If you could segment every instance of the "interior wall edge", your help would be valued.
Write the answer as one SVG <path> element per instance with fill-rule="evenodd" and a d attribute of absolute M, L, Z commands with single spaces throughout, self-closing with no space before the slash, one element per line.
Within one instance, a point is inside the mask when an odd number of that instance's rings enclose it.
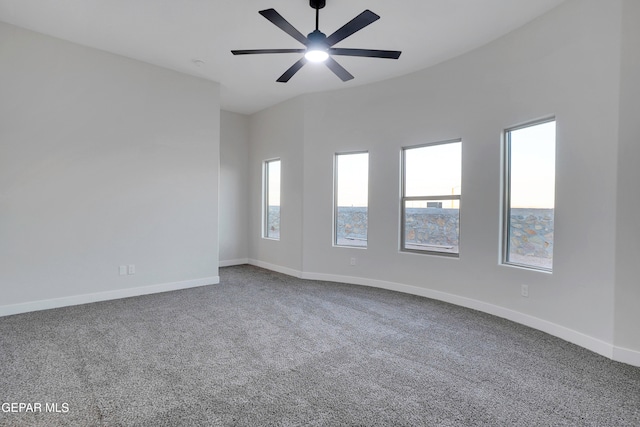
<path fill-rule="evenodd" d="M 255 259 L 249 259 L 248 264 L 258 267 L 266 269 L 298 278 L 302 278 L 302 271 L 297 270 L 263 261 Z"/>
<path fill-rule="evenodd" d="M 250 263 L 249 262 L 249 258 L 239 258 L 241 259 L 221 260 L 219 262 L 219 267 L 227 267 L 241 265 Z"/>

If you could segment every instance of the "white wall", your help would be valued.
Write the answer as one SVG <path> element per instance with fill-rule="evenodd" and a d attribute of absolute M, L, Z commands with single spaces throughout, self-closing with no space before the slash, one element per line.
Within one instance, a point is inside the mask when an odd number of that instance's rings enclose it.
<path fill-rule="evenodd" d="M 288 266 L 304 277 L 344 281 L 391 288 L 447 300 L 519 321 L 612 357 L 614 350 L 614 297 L 616 270 L 617 149 L 620 101 L 620 56 L 622 1 L 572 0 L 518 30 L 475 51 L 426 70 L 386 82 L 332 92 L 307 95 L 293 105 L 279 105 L 251 118 L 252 130 L 268 130 L 272 136 L 252 132 L 252 219 L 259 222 L 259 180 L 256 174 L 260 158 L 282 156 L 305 165 L 290 178 L 305 184 L 282 197 L 304 194 L 302 217 L 302 267 Z M 553 275 L 499 265 L 501 140 L 502 129 L 554 114 L 557 119 L 557 181 Z M 460 259 L 399 253 L 399 153 L 402 146 L 452 139 L 463 139 L 463 175 Z M 332 159 L 335 151 L 364 150 L 370 151 L 369 240 L 367 250 L 332 247 Z M 251 258 L 279 265 L 285 260 L 272 254 L 299 250 L 284 239 L 265 250 L 253 251 Z M 274 133 L 298 135 L 301 121 L 304 147 L 284 143 Z M 529 298 L 520 297 L 520 284 L 529 284 Z M 264 245 L 252 229 L 251 247 Z M 640 345 L 633 339 L 628 346 L 640 355 Z M 638 52 L 629 47 L 625 53 L 637 58 Z M 349 266 L 350 257 L 357 257 L 357 266 Z M 284 208 L 281 215 L 299 215 Z"/>
<path fill-rule="evenodd" d="M 640 87 L 640 53 L 640 2 L 633 0 L 624 1 L 622 36 L 622 63 L 620 93 L 620 142 L 618 156 L 618 181 L 616 269 L 615 320 L 616 327 L 615 342 L 622 349 L 620 357 L 634 357 L 626 349 L 640 350 L 640 277 L 638 273 L 638 262 L 640 258 L 640 167 Z"/>
<path fill-rule="evenodd" d="M 220 164 L 219 216 L 220 254 L 220 266 L 248 263 L 249 252 L 248 245 L 249 241 L 248 227 L 249 223 L 249 136 L 249 116 L 225 111 L 221 111 Z"/>
<path fill-rule="evenodd" d="M 0 23 L 0 258 L 0 315 L 15 312 L 215 282 L 218 278 L 218 244 L 219 94 L 218 84 L 77 45 Z M 118 276 L 118 266 L 134 263 L 136 275 Z"/>

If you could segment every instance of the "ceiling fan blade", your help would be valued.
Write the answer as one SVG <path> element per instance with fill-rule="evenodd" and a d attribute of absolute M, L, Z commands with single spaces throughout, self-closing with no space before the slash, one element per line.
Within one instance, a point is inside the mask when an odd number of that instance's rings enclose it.
<path fill-rule="evenodd" d="M 365 10 L 342 27 L 326 38 L 326 42 L 328 46 L 332 46 L 337 43 L 374 22 L 381 17 L 369 10 Z"/>
<path fill-rule="evenodd" d="M 325 62 L 328 68 L 336 74 L 343 82 L 350 80 L 355 77 L 352 75 L 337 62 L 333 58 L 329 57 Z"/>
<path fill-rule="evenodd" d="M 231 50 L 232 54 L 236 55 L 259 54 L 265 54 L 288 53 L 303 53 L 307 50 L 303 49 L 256 49 L 252 50 Z"/>
<path fill-rule="evenodd" d="M 294 38 L 304 45 L 307 45 L 308 39 L 294 27 L 274 9 L 267 9 L 258 12 L 275 25 Z"/>
<path fill-rule="evenodd" d="M 337 48 L 330 48 L 327 52 L 331 55 L 353 56 L 362 57 L 372 57 L 379 58 L 398 59 L 402 51 L 381 50 L 361 49 Z"/>
<path fill-rule="evenodd" d="M 277 79 L 277 82 L 285 83 L 289 81 L 293 75 L 299 71 L 306 63 L 307 62 L 306 58 L 303 57 L 295 63 Z"/>

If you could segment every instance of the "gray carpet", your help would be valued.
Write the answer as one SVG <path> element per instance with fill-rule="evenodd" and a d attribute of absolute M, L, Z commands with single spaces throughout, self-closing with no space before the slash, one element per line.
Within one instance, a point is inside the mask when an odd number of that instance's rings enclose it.
<path fill-rule="evenodd" d="M 0 403 L 42 403 L 42 412 L 23 413 L 0 412 L 0 425 L 147 426 L 201 425 L 206 426 L 317 426 L 640 426 L 640 369 L 617 363 L 543 333 L 485 314 L 420 297 L 358 286 L 301 280 L 249 266 L 222 268 L 220 285 L 38 312 L 0 318 Z M 57 403 L 59 412 L 46 412 L 44 403 Z"/>

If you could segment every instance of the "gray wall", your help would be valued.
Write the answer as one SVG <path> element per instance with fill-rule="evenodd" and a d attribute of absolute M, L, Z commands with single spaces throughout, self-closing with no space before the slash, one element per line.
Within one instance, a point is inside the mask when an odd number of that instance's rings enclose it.
<path fill-rule="evenodd" d="M 218 279 L 218 248 L 219 90 L 218 84 L 85 47 L 0 23 L 0 220 L 0 314 L 198 284 L 215 283 Z M 119 265 L 135 264 L 136 275 L 119 276 Z"/>
<path fill-rule="evenodd" d="M 249 116 L 221 110 L 220 165 L 219 216 L 220 254 L 220 266 L 247 263 L 249 254 L 249 235 L 248 231 L 249 217 Z"/>
<path fill-rule="evenodd" d="M 615 320 L 616 328 L 615 339 L 616 345 L 624 349 L 640 350 L 640 278 L 638 274 L 637 265 L 640 258 L 640 170 L 640 97 L 640 27 L 637 22 L 640 18 L 640 1 L 628 0 L 624 2 L 622 26 L 622 62 L 620 92 L 620 141 L 618 155 L 617 222 L 616 271 L 615 307 Z M 628 354 L 623 351 L 623 356 Z"/>
<path fill-rule="evenodd" d="M 637 69 L 638 50 L 634 30 L 627 28 L 638 17 L 637 6 L 627 1 L 573 0 L 506 36 L 472 52 L 420 72 L 384 82 L 336 91 L 307 95 L 251 116 L 251 191 L 252 227 L 250 241 L 252 262 L 304 277 L 385 287 L 443 299 L 502 316 L 541 329 L 613 358 L 627 347 L 633 363 L 640 365 L 640 341 L 633 328 L 639 323 L 630 301 L 637 301 L 637 283 L 627 260 L 615 260 L 616 251 L 623 247 L 636 257 L 638 235 L 616 242 L 616 220 L 632 221 L 616 210 L 621 206 L 617 193 L 619 174 L 637 178 L 637 120 L 630 118 L 637 113 L 637 96 L 620 97 L 621 86 L 637 94 L 637 82 L 631 77 Z M 557 117 L 557 175 L 553 274 L 500 265 L 501 217 L 501 130 L 550 115 Z M 399 153 L 402 146 L 453 139 L 463 138 L 463 169 L 460 259 L 399 253 Z M 368 249 L 332 247 L 333 153 L 368 149 L 370 157 Z M 260 161 L 270 157 L 283 157 L 283 170 L 283 200 L 302 200 L 302 208 L 282 206 L 282 233 L 300 233 L 300 238 L 275 242 L 260 239 Z M 627 142 L 622 145 L 631 158 L 618 156 L 618 128 Z M 624 3 L 627 34 L 622 38 L 620 25 Z M 636 195 L 623 203 L 625 208 L 639 208 Z M 529 285 L 529 298 L 520 296 L 521 284 Z M 619 303 L 616 292 L 636 298 Z M 350 266 L 350 258 L 357 258 L 356 266 Z M 621 44 L 626 58 L 621 63 Z"/>

